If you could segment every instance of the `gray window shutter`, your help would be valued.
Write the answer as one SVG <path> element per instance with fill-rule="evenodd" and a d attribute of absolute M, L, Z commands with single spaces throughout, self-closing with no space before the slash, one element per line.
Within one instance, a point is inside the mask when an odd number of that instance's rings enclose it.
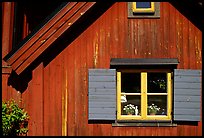
<path fill-rule="evenodd" d="M 201 70 L 197 70 L 179 69 L 175 69 L 174 72 L 174 116 L 173 116 L 175 121 L 200 121 L 201 101 Z"/>
<path fill-rule="evenodd" d="M 91 120 L 115 120 L 116 118 L 116 70 L 114 69 L 89 69 L 89 73 L 88 92 L 88 119 Z"/>

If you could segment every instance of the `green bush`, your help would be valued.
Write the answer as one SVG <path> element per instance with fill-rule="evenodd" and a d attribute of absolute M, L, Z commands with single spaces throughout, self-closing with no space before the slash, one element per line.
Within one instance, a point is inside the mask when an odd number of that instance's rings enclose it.
<path fill-rule="evenodd" d="M 4 102 L 2 100 L 2 124 L 3 136 L 16 136 L 23 135 L 27 134 L 28 130 L 28 121 L 29 117 L 26 111 L 18 106 L 18 105 L 12 98 L 11 100 Z"/>

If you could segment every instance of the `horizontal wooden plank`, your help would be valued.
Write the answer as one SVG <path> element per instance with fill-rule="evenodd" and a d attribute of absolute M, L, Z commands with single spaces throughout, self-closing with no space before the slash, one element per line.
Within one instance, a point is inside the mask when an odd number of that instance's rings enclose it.
<path fill-rule="evenodd" d="M 90 121 L 91 120 L 113 120 L 117 119 L 116 118 L 115 114 L 114 116 L 111 114 L 104 114 L 106 115 L 100 114 L 92 114 L 90 113 L 88 117 Z M 102 119 L 102 118 L 103 118 L 104 119 Z"/>
<path fill-rule="evenodd" d="M 200 116 L 184 115 L 174 115 L 174 120 L 183 121 L 190 121 L 188 120 L 195 121 L 200 121 Z"/>
<path fill-rule="evenodd" d="M 89 76 L 89 82 L 105 82 L 103 81 L 108 82 L 115 82 L 116 81 L 116 77 L 114 76 Z"/>
<path fill-rule="evenodd" d="M 114 76 L 116 75 L 116 69 L 89 69 L 89 76 L 111 76 L 109 75 Z"/>
<path fill-rule="evenodd" d="M 94 102 L 92 105 L 91 102 L 88 106 L 90 107 L 88 108 L 103 108 L 101 107 L 106 108 L 116 108 L 116 105 L 115 107 L 116 103 L 110 104 L 111 105 L 105 104 L 103 106 L 102 102 L 98 103 L 100 102 Z M 102 104 L 102 105 L 101 106 L 101 104 Z"/>
<path fill-rule="evenodd" d="M 108 88 L 112 88 L 116 87 L 116 82 L 89 82 L 89 88 L 102 88 L 107 89 Z"/>
<path fill-rule="evenodd" d="M 104 99 L 102 98 L 92 99 L 94 98 L 90 99 L 89 97 L 89 102 L 109 102 L 113 100 L 114 99 L 109 99 L 111 98 L 107 99 L 109 98 Z M 116 99 L 115 98 L 115 100 L 116 100 Z"/>
<path fill-rule="evenodd" d="M 199 89 L 192 89 L 194 90 L 190 89 L 184 89 L 180 88 L 182 89 L 176 89 L 177 96 L 178 95 L 186 95 L 186 96 L 190 95 L 199 96 L 201 94 L 201 90 Z"/>
<path fill-rule="evenodd" d="M 177 88 L 192 89 L 193 92 L 193 89 L 201 89 L 201 83 L 195 83 L 181 82 L 177 82 L 173 84 L 175 85 L 174 86 L 175 90 Z"/>
<path fill-rule="evenodd" d="M 181 102 L 175 101 L 174 104 L 174 108 L 180 108 L 178 109 L 182 108 L 186 108 L 195 109 L 200 109 L 200 104 L 202 103 L 198 102 L 190 102 L 189 104 L 189 101 L 187 105 L 186 102 Z"/>
<path fill-rule="evenodd" d="M 108 101 L 110 102 L 92 102 L 94 101 L 88 103 L 90 104 L 88 104 L 89 108 L 90 108 L 94 107 L 92 108 L 96 107 L 94 108 L 98 107 L 100 108 L 101 107 L 114 108 L 116 107 L 116 103 L 114 102 Z"/>
<path fill-rule="evenodd" d="M 97 99 L 95 100 L 100 99 L 102 99 L 100 98 L 105 99 L 111 99 L 116 98 L 116 95 L 89 95 L 89 97 L 92 101 L 93 100 Z"/>
<path fill-rule="evenodd" d="M 201 81 L 201 77 L 189 76 L 175 76 L 174 81 L 175 83 L 179 82 L 183 82 L 194 83 L 200 83 Z"/>
<path fill-rule="evenodd" d="M 174 97 L 174 101 L 178 101 L 189 102 L 200 102 L 201 101 L 201 97 L 199 96 L 195 96 L 193 95 L 194 96 L 191 95 L 186 96 L 188 95 L 184 96 L 186 95 L 180 95 L 182 96 L 176 95 L 178 96 Z"/>
<path fill-rule="evenodd" d="M 174 112 L 175 115 L 200 115 L 200 109 L 194 109 L 190 108 L 186 109 L 179 109 L 177 108 Z"/>
<path fill-rule="evenodd" d="M 180 75 L 191 76 L 201 76 L 201 70 L 197 70 L 183 69 L 175 69 L 174 72 L 174 76 Z"/>
<path fill-rule="evenodd" d="M 90 88 L 89 91 L 89 95 L 94 94 L 100 95 L 100 94 L 104 95 L 102 94 L 116 94 L 116 89 L 115 88 L 111 89 L 113 88 L 106 89 L 100 88 Z"/>
<path fill-rule="evenodd" d="M 105 108 L 102 107 L 98 108 L 100 107 L 95 108 L 91 107 L 93 108 L 89 108 L 89 113 L 98 114 L 98 113 L 105 114 L 114 114 L 115 112 L 115 108 L 114 107 L 112 108 L 107 108 L 103 107 Z"/>

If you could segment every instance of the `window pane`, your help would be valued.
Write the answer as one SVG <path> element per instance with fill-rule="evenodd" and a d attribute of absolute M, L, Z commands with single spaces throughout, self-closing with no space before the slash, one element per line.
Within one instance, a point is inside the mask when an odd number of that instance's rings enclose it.
<path fill-rule="evenodd" d="M 155 113 L 157 115 L 167 115 L 167 97 L 166 95 L 162 96 L 164 95 L 160 96 L 162 95 L 158 96 L 160 95 L 149 95 L 148 98 L 148 106 L 149 108 L 147 110 L 148 115 L 152 114 L 150 113 Z M 157 108 L 152 108 L 153 106 Z"/>
<path fill-rule="evenodd" d="M 121 96 L 125 96 L 127 100 L 126 102 L 121 102 L 121 115 L 128 115 L 130 113 L 133 115 L 140 115 L 141 111 L 141 96 L 129 95 L 123 95 Z"/>
<path fill-rule="evenodd" d="M 121 73 L 121 88 L 122 92 L 129 93 L 140 93 L 141 89 L 141 77 L 140 73 Z"/>
<path fill-rule="evenodd" d="M 167 77 L 166 73 L 148 73 L 147 78 L 147 82 L 148 88 L 147 92 L 150 93 L 166 93 L 167 91 L 167 84 L 166 86 L 167 82 Z"/>
<path fill-rule="evenodd" d="M 151 2 L 136 2 L 136 8 L 151 8 Z"/>

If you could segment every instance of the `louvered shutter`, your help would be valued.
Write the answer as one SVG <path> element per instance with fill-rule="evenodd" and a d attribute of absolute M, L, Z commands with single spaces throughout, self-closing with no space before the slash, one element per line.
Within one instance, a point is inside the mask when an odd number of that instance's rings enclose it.
<path fill-rule="evenodd" d="M 174 113 L 173 111 L 174 116 L 174 120 L 179 121 L 200 121 L 201 101 L 201 70 L 195 70 L 179 69 L 175 69 L 174 72 Z"/>
<path fill-rule="evenodd" d="M 115 120 L 116 118 L 116 70 L 114 69 L 89 69 L 88 95 L 88 119 L 91 120 Z"/>

